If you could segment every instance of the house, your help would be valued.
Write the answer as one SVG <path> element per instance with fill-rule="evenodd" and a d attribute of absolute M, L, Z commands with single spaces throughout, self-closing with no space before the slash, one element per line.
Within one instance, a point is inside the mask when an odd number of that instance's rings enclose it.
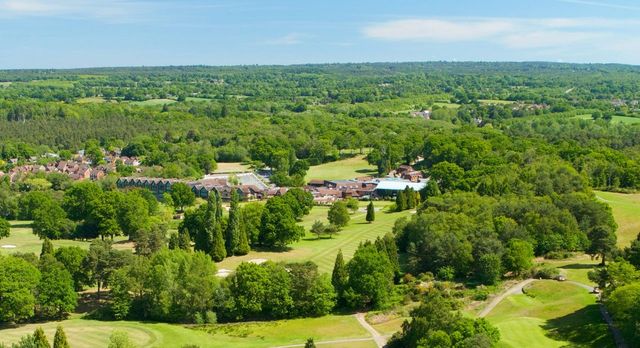
<path fill-rule="evenodd" d="M 325 186 L 325 180 L 321 179 L 312 179 L 308 182 L 308 186 L 315 187 L 321 187 Z"/>
<path fill-rule="evenodd" d="M 423 175 L 421 171 L 417 171 L 413 170 L 415 171 L 411 171 L 403 173 L 401 176 L 402 179 L 411 181 L 412 182 L 419 182 L 423 177 Z"/>

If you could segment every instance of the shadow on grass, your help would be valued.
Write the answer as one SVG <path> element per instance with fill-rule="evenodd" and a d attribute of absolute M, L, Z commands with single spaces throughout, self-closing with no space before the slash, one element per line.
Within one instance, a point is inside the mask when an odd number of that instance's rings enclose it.
<path fill-rule="evenodd" d="M 326 240 L 335 239 L 335 233 L 334 235 L 330 237 L 328 236 L 323 236 L 319 238 L 317 237 L 308 237 L 302 238 L 302 240 L 307 241 L 317 241 Z"/>
<path fill-rule="evenodd" d="M 592 269 L 597 267 L 597 265 L 593 264 L 584 264 L 577 263 L 573 264 L 570 264 L 558 267 L 558 268 L 565 269 Z"/>
<path fill-rule="evenodd" d="M 292 250 L 293 250 L 293 248 L 288 246 L 282 247 L 264 247 L 259 246 L 255 247 L 252 247 L 252 251 L 264 252 L 281 253 L 288 252 Z"/>
<path fill-rule="evenodd" d="M 555 340 L 568 341 L 572 343 L 570 346 L 588 347 L 615 347 L 615 344 L 608 328 L 601 315 L 599 308 L 597 304 L 592 304 L 574 312 L 564 316 L 548 320 L 543 327 L 546 331 L 547 336 Z"/>
<path fill-rule="evenodd" d="M 17 228 L 30 228 L 32 227 L 32 223 L 20 223 L 16 224 L 11 224 L 11 227 L 12 229 Z"/>

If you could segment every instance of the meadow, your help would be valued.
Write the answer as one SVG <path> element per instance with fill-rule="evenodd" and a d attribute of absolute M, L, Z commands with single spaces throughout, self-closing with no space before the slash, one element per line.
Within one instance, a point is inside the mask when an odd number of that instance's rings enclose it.
<path fill-rule="evenodd" d="M 177 102 L 176 100 L 170 99 L 166 99 L 163 98 L 159 99 L 152 99 L 141 101 L 135 101 L 129 102 L 133 105 L 144 106 L 161 106 L 167 104 L 172 104 Z"/>
<path fill-rule="evenodd" d="M 619 247 L 625 247 L 629 245 L 631 241 L 635 239 L 640 232 L 640 194 L 627 194 L 610 192 L 596 191 L 596 195 L 601 201 L 605 202 L 611 206 L 613 215 L 615 220 L 618 225 L 617 235 L 618 239 L 617 243 Z"/>
<path fill-rule="evenodd" d="M 623 123 L 627 124 L 640 123 L 640 117 L 618 116 L 613 116 L 611 122 L 614 123 Z M 588 120 L 592 119 L 592 115 L 590 114 L 585 114 L 576 116 L 574 117 L 576 118 Z"/>
<path fill-rule="evenodd" d="M 200 348 L 220 348 L 232 346 L 239 347 L 256 348 L 304 344 L 307 338 L 314 338 L 315 342 L 352 339 L 356 341 L 331 344 L 323 344 L 322 347 L 335 348 L 351 347 L 366 348 L 375 347 L 374 341 L 370 339 L 370 335 L 357 321 L 353 315 L 332 315 L 324 317 L 274 321 L 208 325 L 201 327 L 190 327 L 174 324 L 127 321 L 99 321 L 76 318 L 58 322 L 50 322 L 39 324 L 31 324 L 0 330 L 0 343 L 10 344 L 18 341 L 21 336 L 31 333 L 38 327 L 42 327 L 51 342 L 57 325 L 63 325 L 72 348 L 107 347 L 109 337 L 114 330 L 124 331 L 139 348 L 162 347 L 179 347 L 197 342 Z"/>
<path fill-rule="evenodd" d="M 10 221 L 11 227 L 10 236 L 6 238 L 0 239 L 0 254 L 9 254 L 17 252 L 26 253 L 33 253 L 40 254 L 42 244 L 42 240 L 35 235 L 32 230 L 30 221 Z M 54 247 L 76 246 L 84 249 L 88 249 L 90 245 L 91 241 L 71 240 L 52 240 Z M 114 247 L 118 249 L 124 249 L 133 248 L 132 243 L 128 242 L 126 237 L 116 237 L 114 240 Z M 11 249 L 6 246 L 16 246 Z"/>
<path fill-rule="evenodd" d="M 228 257 L 217 264 L 218 269 L 225 269 L 234 270 L 241 262 L 256 259 L 265 259 L 275 261 L 314 261 L 318 266 L 320 271 L 329 273 L 332 271 L 335 258 L 339 250 L 342 250 L 345 260 L 349 260 L 353 255 L 359 244 L 366 240 L 373 240 L 391 231 L 396 220 L 403 216 L 411 216 L 409 211 L 389 213 L 385 211 L 386 207 L 392 203 L 385 201 L 374 202 L 376 209 L 376 220 L 370 224 L 365 221 L 366 214 L 364 210 L 367 202 L 361 202 L 361 207 L 357 212 L 351 215 L 351 222 L 341 231 L 331 237 L 323 237 L 319 239 L 309 231 L 314 221 L 319 220 L 325 223 L 329 207 L 317 206 L 312 209 L 309 215 L 305 216 L 300 224 L 306 229 L 306 236 L 299 241 L 291 244 L 290 249 L 283 251 L 251 251 L 248 255 Z"/>
<path fill-rule="evenodd" d="M 376 175 L 377 173 L 376 167 L 369 164 L 364 157 L 364 155 L 360 155 L 334 162 L 330 162 L 315 166 L 311 166 L 308 171 L 306 177 L 307 180 L 314 179 L 337 180 L 341 180 L 352 179 L 358 177 L 372 175 Z"/>
<path fill-rule="evenodd" d="M 498 346 L 506 348 L 515 347 L 545 348 L 574 346 L 587 347 L 615 347 L 614 343 L 607 326 L 602 318 L 594 295 L 589 293 L 586 289 L 570 283 L 564 283 L 551 280 L 542 280 L 529 284 L 524 290 L 524 294 L 516 294 L 506 297 L 486 318 L 498 327 L 501 333 L 501 340 Z"/>

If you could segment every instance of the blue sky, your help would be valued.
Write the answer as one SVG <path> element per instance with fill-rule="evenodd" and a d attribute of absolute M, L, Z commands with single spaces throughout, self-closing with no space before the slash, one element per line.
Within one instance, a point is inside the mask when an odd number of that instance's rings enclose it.
<path fill-rule="evenodd" d="M 640 64 L 640 1 L 618 0 L 362 0 L 208 0 L 0 0 L 0 68 L 63 68 L 104 66 L 283 64 L 349 62 L 455 60 L 490 61 L 523 61 L 606 62 Z"/>

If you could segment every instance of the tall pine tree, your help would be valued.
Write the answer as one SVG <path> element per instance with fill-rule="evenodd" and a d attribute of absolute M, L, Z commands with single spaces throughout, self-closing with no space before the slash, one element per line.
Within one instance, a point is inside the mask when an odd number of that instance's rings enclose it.
<path fill-rule="evenodd" d="M 405 205 L 406 201 L 404 196 L 404 191 L 400 191 L 397 193 L 396 200 L 396 211 L 400 212 L 406 209 Z"/>
<path fill-rule="evenodd" d="M 210 194 L 207 204 L 204 221 L 205 227 L 212 239 L 211 242 L 210 255 L 214 261 L 219 262 L 223 260 L 227 255 L 225 247 L 225 242 L 223 236 L 221 222 L 222 213 L 221 200 L 219 194 L 213 190 L 211 196 Z"/>
<path fill-rule="evenodd" d="M 234 189 L 231 194 L 231 201 L 229 214 L 229 218 L 226 231 L 225 237 L 225 243 L 227 255 L 237 255 L 239 247 L 240 241 L 241 228 L 240 224 L 239 205 L 239 196 L 237 190 Z"/>
<path fill-rule="evenodd" d="M 191 242 L 188 231 L 179 231 L 178 234 L 178 248 L 183 250 L 190 251 L 191 251 Z"/>
<path fill-rule="evenodd" d="M 375 211 L 374 206 L 372 201 L 371 200 L 367 207 L 366 217 L 366 221 L 370 223 L 374 221 L 375 221 Z"/>
<path fill-rule="evenodd" d="M 348 281 L 348 271 L 346 268 L 343 256 L 341 249 L 340 249 L 336 257 L 332 274 L 331 282 L 336 292 L 339 303 L 344 304 L 344 292 L 346 288 Z"/>

